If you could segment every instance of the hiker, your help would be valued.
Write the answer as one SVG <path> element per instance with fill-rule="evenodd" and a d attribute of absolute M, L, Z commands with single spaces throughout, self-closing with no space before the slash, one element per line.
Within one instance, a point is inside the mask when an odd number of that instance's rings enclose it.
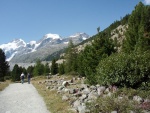
<path fill-rule="evenodd" d="M 30 83 L 31 74 L 29 72 L 27 76 L 28 82 L 29 85 Z"/>
<path fill-rule="evenodd" d="M 22 85 L 24 82 L 24 76 L 25 76 L 23 72 L 22 73 L 20 77 Z"/>

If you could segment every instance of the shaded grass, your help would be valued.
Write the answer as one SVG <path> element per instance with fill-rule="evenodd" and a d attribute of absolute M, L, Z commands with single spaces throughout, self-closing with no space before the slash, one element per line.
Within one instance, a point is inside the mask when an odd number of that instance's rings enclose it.
<path fill-rule="evenodd" d="M 35 87 L 41 96 L 43 97 L 46 104 L 48 110 L 52 113 L 75 113 L 72 111 L 68 109 L 72 109 L 71 108 L 69 105 L 68 101 L 62 101 L 62 96 L 59 94 L 57 94 L 57 91 L 50 91 L 48 88 L 47 90 L 45 84 L 38 84 L 39 81 L 43 81 L 46 79 L 42 78 L 36 78 L 36 79 L 32 81 L 32 83 Z"/>
<path fill-rule="evenodd" d="M 0 91 L 4 90 L 11 82 L 10 80 L 6 80 L 5 82 L 0 82 Z"/>

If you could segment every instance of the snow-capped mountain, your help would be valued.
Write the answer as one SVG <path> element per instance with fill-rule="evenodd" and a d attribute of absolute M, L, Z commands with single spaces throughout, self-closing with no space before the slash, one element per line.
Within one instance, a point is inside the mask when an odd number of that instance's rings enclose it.
<path fill-rule="evenodd" d="M 16 39 L 9 43 L 0 45 L 0 47 L 5 53 L 7 61 L 14 62 L 32 62 L 36 60 L 37 59 L 41 59 L 47 56 L 48 55 L 60 50 L 68 46 L 68 43 L 70 39 L 72 40 L 74 44 L 77 44 L 89 38 L 89 37 L 90 36 L 85 33 L 77 33 L 68 37 L 69 38 L 63 38 L 57 34 L 52 34 L 50 33 L 45 35 L 38 41 L 31 41 L 28 43 L 27 43 L 21 39 Z"/>
<path fill-rule="evenodd" d="M 6 44 L 4 44 L 0 45 L 0 47 L 5 53 L 6 57 L 8 61 L 12 59 L 15 55 L 15 54 L 19 53 L 17 52 L 19 51 L 26 47 L 26 43 L 21 39 L 17 39 L 13 40 L 13 41 Z"/>

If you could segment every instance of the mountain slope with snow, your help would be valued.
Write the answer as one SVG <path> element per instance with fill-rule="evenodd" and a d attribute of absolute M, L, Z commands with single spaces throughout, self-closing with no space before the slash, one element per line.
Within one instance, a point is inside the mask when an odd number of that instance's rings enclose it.
<path fill-rule="evenodd" d="M 5 53 L 7 61 L 12 62 L 17 62 L 15 63 L 22 62 L 33 62 L 37 60 L 38 59 L 42 59 L 50 54 L 51 54 L 64 48 L 68 46 L 69 39 L 70 40 L 72 40 L 74 44 L 76 44 L 80 43 L 84 40 L 88 39 L 89 37 L 90 36 L 85 33 L 77 33 L 68 37 L 69 38 L 63 38 L 57 34 L 52 34 L 50 33 L 45 35 L 38 41 L 31 41 L 28 43 L 24 43 L 26 42 L 21 39 L 16 39 L 9 43 L 0 45 L 0 47 Z"/>

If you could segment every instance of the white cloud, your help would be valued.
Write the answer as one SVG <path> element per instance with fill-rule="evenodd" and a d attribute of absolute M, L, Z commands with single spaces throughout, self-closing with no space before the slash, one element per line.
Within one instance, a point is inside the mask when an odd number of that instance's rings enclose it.
<path fill-rule="evenodd" d="M 150 5 L 150 0 L 144 0 L 144 1 L 146 5 Z"/>

